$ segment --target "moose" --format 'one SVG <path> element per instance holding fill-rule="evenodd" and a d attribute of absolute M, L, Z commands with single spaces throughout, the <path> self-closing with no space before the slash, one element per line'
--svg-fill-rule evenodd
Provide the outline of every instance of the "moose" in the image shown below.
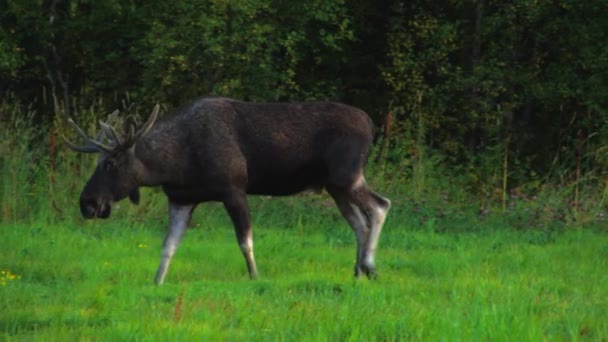
<path fill-rule="evenodd" d="M 357 243 L 355 278 L 364 274 L 369 278 L 375 278 L 375 255 L 382 228 L 391 204 L 390 200 L 376 193 L 367 184 L 363 172 L 373 139 L 373 124 L 368 115 L 358 108 L 335 102 L 272 103 L 255 103 L 220 97 L 204 97 L 176 110 L 174 114 L 158 119 L 159 109 L 157 104 L 146 122 L 140 125 L 126 123 L 119 129 L 112 126 L 110 119 L 116 119 L 116 111 L 104 122 L 100 121 L 101 129 L 94 138 L 90 138 L 71 118 L 67 120 L 85 141 L 84 145 L 73 143 L 63 136 L 67 146 L 78 152 L 98 153 L 98 164 L 80 194 L 80 211 L 85 219 L 110 217 L 112 204 L 127 197 L 136 205 L 139 200 L 139 187 L 160 186 L 168 199 L 169 225 L 162 249 L 161 260 L 154 280 L 157 285 L 163 284 L 172 258 L 198 204 L 207 201 L 221 201 L 234 226 L 237 240 L 245 259 L 250 279 L 255 279 L 258 273 L 254 256 L 253 237 L 247 195 L 287 196 L 308 190 L 327 190 L 355 234 Z"/>

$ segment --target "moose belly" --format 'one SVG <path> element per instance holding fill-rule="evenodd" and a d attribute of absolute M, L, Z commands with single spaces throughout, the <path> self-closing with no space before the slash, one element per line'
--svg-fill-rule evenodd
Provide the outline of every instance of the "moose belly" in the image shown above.
<path fill-rule="evenodd" d="M 325 165 L 312 163 L 295 168 L 282 167 L 276 164 L 269 164 L 262 168 L 254 168 L 247 170 L 247 186 L 245 190 L 248 194 L 280 196 L 286 196 L 309 190 L 318 191 L 324 187 L 327 179 L 327 171 Z M 171 202 L 189 204 L 210 201 L 221 201 L 229 190 L 236 185 L 230 183 L 230 177 L 210 177 L 206 174 L 201 173 L 199 177 L 188 177 L 189 182 L 163 184 L 162 188 Z"/>
<path fill-rule="evenodd" d="M 277 167 L 277 165 L 272 166 L 270 165 L 259 172 L 249 172 L 247 193 L 261 195 L 284 196 L 290 195 L 309 190 L 320 190 L 325 184 L 327 176 L 327 169 L 322 165 L 318 165 L 312 164 L 292 169 Z"/>
<path fill-rule="evenodd" d="M 174 203 L 183 204 L 192 204 L 209 201 L 221 201 L 225 192 L 225 188 L 214 187 L 203 184 L 191 183 L 193 184 L 166 184 L 162 187 L 169 200 Z"/>

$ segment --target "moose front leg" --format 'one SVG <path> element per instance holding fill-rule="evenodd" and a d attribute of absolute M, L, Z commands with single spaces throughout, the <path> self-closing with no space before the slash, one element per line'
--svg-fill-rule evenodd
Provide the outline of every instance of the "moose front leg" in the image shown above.
<path fill-rule="evenodd" d="M 169 224 L 168 231 L 163 244 L 161 260 L 154 280 L 156 285 L 161 285 L 163 282 L 168 270 L 172 258 L 181 240 L 191 218 L 194 205 L 178 205 L 173 203 L 169 203 Z"/>
<path fill-rule="evenodd" d="M 238 243 L 245 258 L 250 278 L 255 280 L 257 277 L 257 269 L 254 255 L 252 230 L 249 211 L 245 193 L 239 191 L 235 191 L 227 196 L 223 203 L 233 223 Z"/>

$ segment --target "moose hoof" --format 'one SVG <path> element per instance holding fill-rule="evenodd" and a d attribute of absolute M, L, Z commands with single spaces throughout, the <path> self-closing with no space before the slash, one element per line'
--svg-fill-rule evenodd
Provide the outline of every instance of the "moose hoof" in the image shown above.
<path fill-rule="evenodd" d="M 364 265 L 363 270 L 368 279 L 372 279 L 373 280 L 377 279 L 377 274 L 374 266 L 371 267 L 365 266 Z"/>
<path fill-rule="evenodd" d="M 355 267 L 354 274 L 356 278 L 357 278 L 361 277 L 364 273 L 368 279 L 376 279 L 377 277 L 375 266 L 372 265 L 358 264 Z"/>
<path fill-rule="evenodd" d="M 356 264 L 354 268 L 354 277 L 356 278 L 360 278 L 363 273 L 363 271 L 360 265 L 358 264 Z"/>

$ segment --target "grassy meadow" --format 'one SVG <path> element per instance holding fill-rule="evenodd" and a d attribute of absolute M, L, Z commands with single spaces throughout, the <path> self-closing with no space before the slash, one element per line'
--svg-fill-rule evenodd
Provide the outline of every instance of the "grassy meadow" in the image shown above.
<path fill-rule="evenodd" d="M 605 340 L 608 336 L 608 235 L 598 229 L 536 230 L 518 231 L 504 228 L 480 227 L 465 227 L 465 221 L 445 219 L 438 223 L 422 225 L 397 207 L 387 221 L 378 256 L 378 280 L 352 279 L 355 238 L 334 209 L 320 206 L 313 210 L 316 202 L 326 203 L 323 196 L 315 195 L 305 199 L 253 199 L 257 259 L 261 278 L 250 282 L 228 218 L 219 205 L 201 205 L 173 261 L 165 286 L 157 287 L 151 283 L 158 262 L 166 219 L 83 221 L 78 218 L 50 224 L 39 222 L 3 224 L 0 296 L 0 331 L 3 340 L 189 340 L 213 339 L 232 340 L 505 340 Z M 441 231 L 438 227 L 454 224 L 456 232 Z"/>
<path fill-rule="evenodd" d="M 0 340 L 81 341 L 254 340 L 340 341 L 453 340 L 471 341 L 608 340 L 608 231 L 606 221 L 606 194 L 578 184 L 575 191 L 581 206 L 568 207 L 573 188 L 549 187 L 533 196 L 511 193 L 507 206 L 493 199 L 473 195 L 430 159 L 382 165 L 372 159 L 368 169 L 370 183 L 394 202 L 381 237 L 377 260 L 378 280 L 352 279 L 356 243 L 353 234 L 325 193 L 285 198 L 251 197 L 257 263 L 261 279 L 250 281 L 230 223 L 220 204 L 201 204 L 175 256 L 164 286 L 152 285 L 167 224 L 166 200 L 158 190 L 145 189 L 139 207 L 124 201 L 115 205 L 111 219 L 83 221 L 77 206 L 78 193 L 95 165 L 95 157 L 68 152 L 60 143 L 61 122 L 49 123 L 51 129 L 34 129 L 29 115 L 14 107 L 0 107 L 0 165 Z M 91 132 L 95 126 L 95 108 L 79 113 Z"/>

